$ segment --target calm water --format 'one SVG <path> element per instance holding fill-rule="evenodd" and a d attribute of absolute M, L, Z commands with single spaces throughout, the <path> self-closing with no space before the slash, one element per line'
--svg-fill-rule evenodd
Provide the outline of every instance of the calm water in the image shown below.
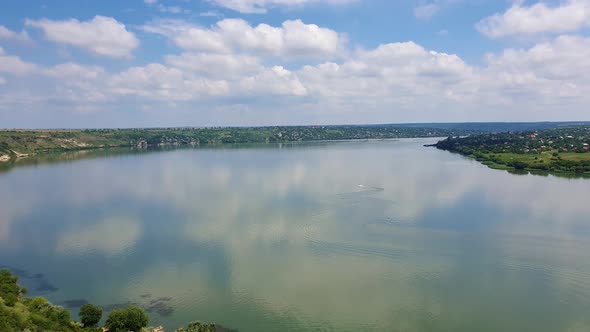
<path fill-rule="evenodd" d="M 175 328 L 194 320 L 213 321 L 242 332 L 291 331 L 590 331 L 590 180 L 513 174 L 491 169 L 457 155 L 421 146 L 430 140 L 395 141 L 345 142 L 189 149 L 139 154 L 105 156 L 97 159 L 19 167 L 0 173 L 0 264 L 16 269 L 32 295 L 40 294 L 75 311 L 84 300 L 108 307 L 133 301 L 151 310 L 151 324 Z"/>

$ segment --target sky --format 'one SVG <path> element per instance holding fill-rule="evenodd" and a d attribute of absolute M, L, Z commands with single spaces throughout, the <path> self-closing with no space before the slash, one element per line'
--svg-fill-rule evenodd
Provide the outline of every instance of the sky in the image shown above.
<path fill-rule="evenodd" d="M 0 128 L 62 128 L 274 125 L 500 121 L 557 121 L 590 120 L 590 0 L 527 1 L 523 0 L 96 0 L 3 0 L 0 12 Z"/>

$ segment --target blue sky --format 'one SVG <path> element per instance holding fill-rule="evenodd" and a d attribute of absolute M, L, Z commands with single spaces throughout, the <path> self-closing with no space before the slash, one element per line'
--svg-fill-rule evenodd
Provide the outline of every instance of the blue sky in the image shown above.
<path fill-rule="evenodd" d="M 0 128 L 110 127 L 244 125 L 374 123 L 461 121 L 510 121 L 589 120 L 590 84 L 590 0 L 530 1 L 451 0 L 397 1 L 371 0 L 240 0 L 18 1 L 6 0 L 0 13 Z"/>

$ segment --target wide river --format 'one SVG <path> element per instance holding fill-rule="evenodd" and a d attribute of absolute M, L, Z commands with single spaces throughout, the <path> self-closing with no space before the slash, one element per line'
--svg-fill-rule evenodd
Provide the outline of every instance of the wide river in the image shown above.
<path fill-rule="evenodd" d="M 16 271 L 31 295 L 41 295 L 76 312 L 86 301 L 110 308 L 134 302 L 150 310 L 150 325 L 164 325 L 169 331 L 194 320 L 209 321 L 243 332 L 331 331 L 439 331 L 460 332 L 489 331 L 590 331 L 590 180 L 514 174 L 492 169 L 458 155 L 422 146 L 435 140 L 399 140 L 207 147 L 132 154 L 106 153 L 100 158 L 22 166 L 0 173 L 0 264 Z"/>

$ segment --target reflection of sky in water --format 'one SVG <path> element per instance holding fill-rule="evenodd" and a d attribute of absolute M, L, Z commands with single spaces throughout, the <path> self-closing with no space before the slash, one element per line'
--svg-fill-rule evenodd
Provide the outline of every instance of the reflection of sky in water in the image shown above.
<path fill-rule="evenodd" d="M 152 323 L 175 327 L 196 319 L 213 321 L 244 331 L 587 331 L 590 327 L 590 260 L 586 259 L 590 244 L 590 204 L 590 181 L 534 176 L 515 176 L 442 151 L 421 147 L 427 140 L 351 142 L 254 147 L 182 150 L 18 168 L 0 175 L 0 264 L 25 270 L 29 274 L 21 279 L 34 293 L 45 294 L 54 302 L 75 305 L 86 300 L 104 305 L 134 302 L 153 309 Z"/>

